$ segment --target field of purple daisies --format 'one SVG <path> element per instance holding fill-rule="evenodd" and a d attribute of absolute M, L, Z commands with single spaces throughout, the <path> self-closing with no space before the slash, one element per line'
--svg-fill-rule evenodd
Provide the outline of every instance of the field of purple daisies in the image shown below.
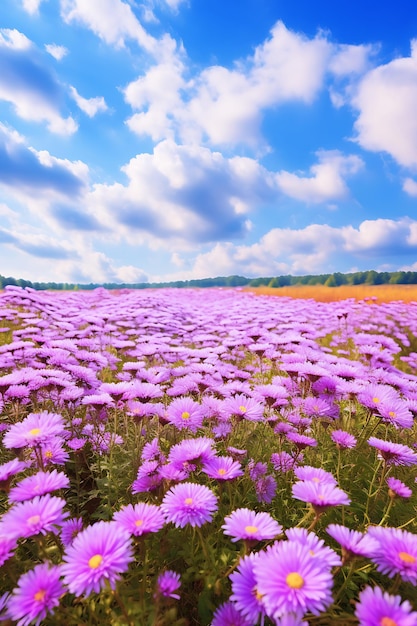
<path fill-rule="evenodd" d="M 257 625 L 296 626 L 417 626 L 417 303 L 348 300 L 331 303 L 262 296 L 231 289 L 64 292 L 55 293 L 10 287 L 0 294 L 0 621 L 7 625 L 253 626 Z"/>

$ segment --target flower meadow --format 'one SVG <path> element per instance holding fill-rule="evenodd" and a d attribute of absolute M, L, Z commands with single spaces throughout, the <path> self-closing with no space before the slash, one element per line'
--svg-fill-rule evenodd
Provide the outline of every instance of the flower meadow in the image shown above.
<path fill-rule="evenodd" d="M 329 303 L 285 297 L 261 296 L 235 289 L 107 291 L 53 293 L 8 286 L 0 295 L 0 618 L 5 624 L 71 626 L 92 625 L 207 626 L 306 626 L 310 625 L 417 626 L 417 303 L 343 300 Z"/>

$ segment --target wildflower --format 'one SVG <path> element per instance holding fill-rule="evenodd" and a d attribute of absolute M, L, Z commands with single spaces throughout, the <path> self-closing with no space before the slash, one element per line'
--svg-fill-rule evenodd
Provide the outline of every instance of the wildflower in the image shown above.
<path fill-rule="evenodd" d="M 54 437 L 65 434 L 64 418 L 61 415 L 44 411 L 40 413 L 31 413 L 22 421 L 12 425 L 4 435 L 3 444 L 6 448 L 21 448 L 27 446 L 32 447 L 45 442 Z"/>
<path fill-rule="evenodd" d="M 37 496 L 30 500 L 17 503 L 2 516 L 1 525 L 2 532 L 16 538 L 33 536 L 39 533 L 46 534 L 49 532 L 57 533 L 57 528 L 69 514 L 62 510 L 66 504 L 65 500 L 57 497 L 48 494 L 41 496 Z"/>
<path fill-rule="evenodd" d="M 241 540 L 263 540 L 272 539 L 280 535 L 283 529 L 281 525 L 273 519 L 271 515 L 265 512 L 256 513 L 256 512 L 246 508 L 241 508 L 234 511 L 224 519 L 225 523 L 221 527 L 225 534 L 232 537 L 232 543 Z"/>
<path fill-rule="evenodd" d="M 288 432 L 286 436 L 288 440 L 295 444 L 299 450 L 305 449 L 307 447 L 317 447 L 317 440 L 311 437 L 301 434 L 297 432 Z"/>
<path fill-rule="evenodd" d="M 294 484 L 292 488 L 292 493 L 294 498 L 312 504 L 316 510 L 323 510 L 329 506 L 346 505 L 350 504 L 350 500 L 345 492 L 341 489 L 329 483 L 319 483 L 307 480 L 309 481 L 299 481 Z"/>
<path fill-rule="evenodd" d="M 179 443 L 174 445 L 171 449 L 168 456 L 168 462 L 179 469 L 183 469 L 185 463 L 191 462 L 196 465 L 201 463 L 205 463 L 215 455 L 213 448 L 215 442 L 213 439 L 206 437 L 201 437 L 195 438 L 186 439 Z"/>
<path fill-rule="evenodd" d="M 286 451 L 283 451 L 279 453 L 273 453 L 271 456 L 271 462 L 275 470 L 279 472 L 285 473 L 292 470 L 297 464 L 297 460 Z"/>
<path fill-rule="evenodd" d="M 270 504 L 276 495 L 277 483 L 273 475 L 266 475 L 261 477 L 255 481 L 255 487 L 256 495 L 258 502 Z"/>
<path fill-rule="evenodd" d="M 42 495 L 69 486 L 69 479 L 64 473 L 54 470 L 51 472 L 46 472 L 40 471 L 36 474 L 25 478 L 18 483 L 15 487 L 10 490 L 9 496 L 9 500 L 13 502 L 18 502 L 30 499 L 38 495 Z"/>
<path fill-rule="evenodd" d="M 156 532 L 162 528 L 165 523 L 165 517 L 159 506 L 145 503 L 139 503 L 135 505 L 127 505 L 115 513 L 113 517 L 114 521 L 122 528 L 134 536 L 140 536 L 152 532 Z"/>
<path fill-rule="evenodd" d="M 388 403 L 384 403 L 380 406 L 379 406 L 377 414 L 384 423 L 392 424 L 396 429 L 403 428 L 410 429 L 414 423 L 414 418 L 412 412 L 407 407 L 404 401 L 400 399 L 394 399 Z"/>
<path fill-rule="evenodd" d="M 376 448 L 379 452 L 378 457 L 384 459 L 387 465 L 401 465 L 408 466 L 417 464 L 417 454 L 412 449 L 405 445 L 392 442 L 376 438 L 377 437 L 371 437 L 367 440 L 369 445 Z"/>
<path fill-rule="evenodd" d="M 3 530 L 0 525 L 0 568 L 13 554 L 14 550 L 17 545 L 17 540 L 15 537 L 5 534 L 3 534 Z"/>
<path fill-rule="evenodd" d="M 240 462 L 234 461 L 232 457 L 216 456 L 206 462 L 202 467 L 202 472 L 206 474 L 210 477 L 221 481 L 234 479 L 244 474 Z"/>
<path fill-rule="evenodd" d="M 326 546 L 323 540 L 318 538 L 316 534 L 312 532 L 308 532 L 305 528 L 291 528 L 285 531 L 288 540 L 297 541 L 308 547 L 311 556 L 316 558 L 329 568 L 341 565 L 340 557 L 330 547 Z"/>
<path fill-rule="evenodd" d="M 251 553 L 240 560 L 238 567 L 230 576 L 232 588 L 232 594 L 229 599 L 234 602 L 236 607 L 240 614 L 244 616 L 251 624 L 257 623 L 260 617 L 266 613 L 262 601 L 262 596 L 258 593 L 256 580 L 253 569 L 253 564 L 258 557 L 258 553 Z"/>
<path fill-rule="evenodd" d="M 202 426 L 204 415 L 201 405 L 194 401 L 188 397 L 181 397 L 174 399 L 168 407 L 167 412 L 167 418 L 169 422 L 173 424 L 179 429 L 188 429 L 192 432 L 195 432 Z"/>
<path fill-rule="evenodd" d="M 180 594 L 175 593 L 181 585 L 180 578 L 179 574 L 171 570 L 167 570 L 158 576 L 155 597 L 161 596 L 176 599 L 180 599 Z"/>
<path fill-rule="evenodd" d="M 62 542 L 65 547 L 69 546 L 73 541 L 77 535 L 83 528 L 83 522 L 82 518 L 72 518 L 66 520 L 62 523 L 60 536 Z"/>
<path fill-rule="evenodd" d="M 415 626 L 417 623 L 417 612 L 412 611 L 412 607 L 408 601 L 402 602 L 401 596 L 394 596 L 389 594 L 378 587 L 373 588 L 368 586 L 359 594 L 359 601 L 356 606 L 355 614 L 358 619 L 361 626 Z"/>
<path fill-rule="evenodd" d="M 415 585 L 417 584 L 417 544 L 416 535 L 407 531 L 398 528 L 380 527 L 369 527 L 368 534 L 377 541 L 377 545 L 370 555 L 370 559 L 375 563 L 378 571 L 392 578 L 398 573 L 404 581 L 408 581 Z"/>
<path fill-rule="evenodd" d="M 18 584 L 11 595 L 8 600 L 7 608 L 9 617 L 14 620 L 18 620 L 19 626 L 27 626 L 33 623 L 38 626 L 46 616 L 53 613 L 55 608 L 59 605 L 60 598 L 66 592 L 60 580 L 61 573 L 59 566 L 52 566 L 46 563 L 42 563 L 34 567 L 34 569 L 22 575 L 19 579 Z"/>
<path fill-rule="evenodd" d="M 377 548 L 377 541 L 368 535 L 361 532 L 349 529 L 343 525 L 335 524 L 330 524 L 327 528 L 327 533 L 331 536 L 341 545 L 343 561 L 344 563 L 356 556 L 362 556 L 369 557 L 372 552 Z"/>
<path fill-rule="evenodd" d="M 398 397 L 393 388 L 388 385 L 374 384 L 369 384 L 364 390 L 359 392 L 357 397 L 360 403 L 375 412 L 378 412 L 381 404 L 388 404 Z"/>
<path fill-rule="evenodd" d="M 210 626 L 250 626 L 251 622 L 248 622 L 244 616 L 240 613 L 232 602 L 224 602 L 221 606 L 217 608 L 213 615 L 213 619 Z"/>
<path fill-rule="evenodd" d="M 254 562 L 254 571 L 257 584 L 257 591 L 262 597 L 262 601 L 269 616 L 274 619 L 278 618 L 287 613 L 294 613 L 300 616 L 309 611 L 316 615 L 328 608 L 332 602 L 331 590 L 333 579 L 329 568 L 324 567 L 320 560 L 311 555 L 309 547 L 297 541 L 278 541 L 268 550 L 259 554 L 259 558 Z"/>
<path fill-rule="evenodd" d="M 238 394 L 233 397 L 228 398 L 224 401 L 222 411 L 226 416 L 234 416 L 240 420 L 245 419 L 251 421 L 258 421 L 263 420 L 264 406 L 253 398 L 246 396 L 243 394 Z"/>
<path fill-rule="evenodd" d="M 294 473 L 297 478 L 302 481 L 311 481 L 318 484 L 327 484 L 336 485 L 337 481 L 336 480 L 331 473 L 324 470 L 323 469 L 305 465 L 295 468 Z"/>
<path fill-rule="evenodd" d="M 0 465 L 0 489 L 7 491 L 9 488 L 10 481 L 13 476 L 25 469 L 29 465 L 25 462 L 20 461 L 16 458 L 12 459 L 12 460 L 7 462 Z"/>
<path fill-rule="evenodd" d="M 356 446 L 357 440 L 354 436 L 345 431 L 341 430 L 335 430 L 331 432 L 331 439 L 335 442 L 337 447 L 342 449 L 345 448 L 352 448 Z"/>
<path fill-rule="evenodd" d="M 172 487 L 164 496 L 161 507 L 166 516 L 167 521 L 173 523 L 178 527 L 183 527 L 188 524 L 192 526 L 199 526 L 212 520 L 213 514 L 217 509 L 217 499 L 213 492 L 206 486 L 188 482 L 185 482 Z"/>
<path fill-rule="evenodd" d="M 397 496 L 404 498 L 409 498 L 412 494 L 412 490 L 408 487 L 399 479 L 392 477 L 388 477 L 386 481 L 389 488 L 389 494 L 391 498 L 395 498 Z"/>
<path fill-rule="evenodd" d="M 99 521 L 79 532 L 70 546 L 68 546 L 63 558 L 64 563 L 61 567 L 64 582 L 68 587 L 70 592 L 78 596 L 83 594 L 88 595 L 93 591 L 97 593 L 103 588 L 108 580 L 111 588 L 114 589 L 116 582 L 128 568 L 129 564 L 134 559 L 131 543 L 130 535 L 114 522 Z"/>

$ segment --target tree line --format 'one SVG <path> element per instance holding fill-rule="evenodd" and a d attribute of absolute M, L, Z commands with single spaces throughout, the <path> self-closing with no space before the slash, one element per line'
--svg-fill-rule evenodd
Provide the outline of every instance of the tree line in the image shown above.
<path fill-rule="evenodd" d="M 410 271 L 378 272 L 373 270 L 350 273 L 335 272 L 330 274 L 306 275 L 300 276 L 286 275 L 267 277 L 251 278 L 235 275 L 230 276 L 179 281 L 151 283 L 147 282 L 135 283 L 90 283 L 86 284 L 76 283 L 39 282 L 17 278 L 0 276 L 0 290 L 10 284 L 24 288 L 28 287 L 37 290 L 91 290 L 101 287 L 108 289 L 138 289 L 171 287 L 177 288 L 240 287 L 253 287 L 266 286 L 272 288 L 277 288 L 295 285 L 324 285 L 330 287 L 335 287 L 343 285 L 358 285 L 362 284 L 371 285 L 394 284 L 417 284 L 417 272 Z"/>

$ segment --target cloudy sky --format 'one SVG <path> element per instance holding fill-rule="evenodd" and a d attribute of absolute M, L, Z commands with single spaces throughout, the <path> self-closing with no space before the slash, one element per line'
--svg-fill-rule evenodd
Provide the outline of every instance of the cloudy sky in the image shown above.
<path fill-rule="evenodd" d="M 126 282 L 172 280 L 236 274 L 252 277 L 339 271 L 417 269 L 417 9 L 413 0 L 396 4 L 371 0 L 238 0 L 0 0 L 0 274 L 37 281 Z"/>

